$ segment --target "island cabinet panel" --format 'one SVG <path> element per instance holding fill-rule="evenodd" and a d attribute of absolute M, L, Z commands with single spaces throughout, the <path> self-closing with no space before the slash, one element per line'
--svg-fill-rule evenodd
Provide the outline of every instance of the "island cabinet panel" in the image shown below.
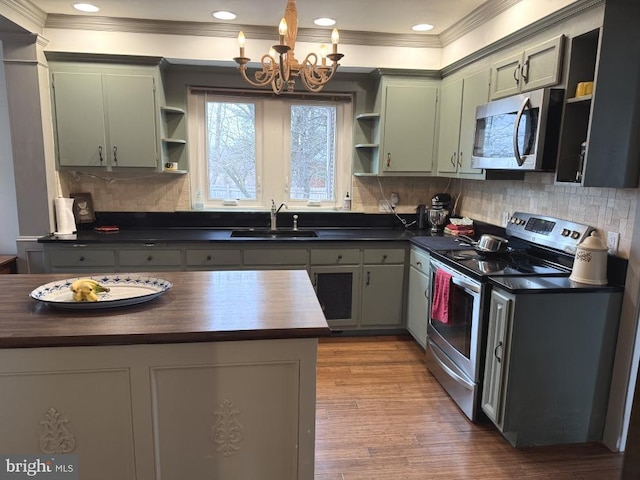
<path fill-rule="evenodd" d="M 50 448 L 79 455 L 81 478 L 96 480 L 138 480 L 215 479 L 314 480 L 315 415 L 317 338 L 295 338 L 291 339 L 247 340 L 172 344 L 0 349 L 0 418 L 4 433 L 0 437 L 0 448 L 3 453 L 47 452 Z"/>
<path fill-rule="evenodd" d="M 164 479 L 191 478 L 255 478 L 279 480 L 297 477 L 298 405 L 300 368 L 297 362 L 249 362 L 239 364 L 186 366 L 153 368 L 151 372 L 153 389 L 154 421 L 160 477 Z"/>
<path fill-rule="evenodd" d="M 3 433 L 0 437 L 0 450 L 5 454 L 77 454 L 82 478 L 89 478 L 97 480 L 136 479 L 129 370 L 125 368 L 113 369 L 94 369 L 63 371 L 54 369 L 56 362 L 43 361 L 41 368 L 34 371 L 24 371 L 22 362 L 14 358 L 31 354 L 31 349 L 2 351 L 2 372 L 0 376 L 0 421 Z"/>

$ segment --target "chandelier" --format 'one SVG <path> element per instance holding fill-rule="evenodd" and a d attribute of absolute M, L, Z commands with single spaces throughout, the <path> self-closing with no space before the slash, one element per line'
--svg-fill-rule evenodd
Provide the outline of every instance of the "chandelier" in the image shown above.
<path fill-rule="evenodd" d="M 239 57 L 232 59 L 238 64 L 238 68 L 245 81 L 256 87 L 263 87 L 270 85 L 275 93 L 279 94 L 284 91 L 293 92 L 296 80 L 299 76 L 305 89 L 311 92 L 319 92 L 331 80 L 338 68 L 338 62 L 344 56 L 337 51 L 339 37 L 337 29 L 333 29 L 331 36 L 332 52 L 328 54 L 326 45 L 320 45 L 320 58 L 314 53 L 308 54 L 301 63 L 297 61 L 294 51 L 297 34 L 298 17 L 295 0 L 287 0 L 284 16 L 279 24 L 279 44 L 273 45 L 268 54 L 263 55 L 261 59 L 261 68 L 254 73 L 254 81 L 247 74 L 247 65 L 250 59 L 245 56 L 245 37 L 242 31 L 238 34 L 238 41 L 240 49 Z M 327 65 L 327 59 L 331 61 L 331 65 Z"/>

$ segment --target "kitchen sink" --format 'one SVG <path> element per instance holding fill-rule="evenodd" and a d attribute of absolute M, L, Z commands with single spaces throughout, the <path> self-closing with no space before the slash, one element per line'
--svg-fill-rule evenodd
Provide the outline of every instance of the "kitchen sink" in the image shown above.
<path fill-rule="evenodd" d="M 245 230 L 233 230 L 230 237 L 251 238 L 293 238 L 302 237 L 309 238 L 318 236 L 317 232 L 310 230 L 280 230 L 258 229 L 249 229 Z"/>

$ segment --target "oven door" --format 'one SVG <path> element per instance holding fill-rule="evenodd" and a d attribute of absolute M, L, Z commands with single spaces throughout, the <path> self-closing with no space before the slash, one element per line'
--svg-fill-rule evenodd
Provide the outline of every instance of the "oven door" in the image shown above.
<path fill-rule="evenodd" d="M 435 277 L 437 269 L 441 269 L 452 275 L 449 290 L 449 311 L 446 323 L 435 319 L 430 314 L 427 331 L 427 338 L 437 346 L 459 370 L 466 375 L 471 382 L 476 383 L 480 381 L 481 329 L 482 322 L 481 307 L 482 296 L 481 289 L 481 283 L 462 274 L 436 260 L 431 259 L 431 299 L 435 298 Z"/>

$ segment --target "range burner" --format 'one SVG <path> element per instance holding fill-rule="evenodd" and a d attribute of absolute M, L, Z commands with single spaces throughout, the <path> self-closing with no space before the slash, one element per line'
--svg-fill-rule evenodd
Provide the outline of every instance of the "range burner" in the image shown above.
<path fill-rule="evenodd" d="M 569 271 L 561 266 L 551 264 L 539 258 L 531 256 L 523 251 L 515 251 L 499 252 L 487 254 L 473 250 L 458 250 L 452 251 L 439 252 L 456 264 L 470 271 L 477 276 L 491 275 L 496 276 L 539 275 L 568 275 Z"/>

